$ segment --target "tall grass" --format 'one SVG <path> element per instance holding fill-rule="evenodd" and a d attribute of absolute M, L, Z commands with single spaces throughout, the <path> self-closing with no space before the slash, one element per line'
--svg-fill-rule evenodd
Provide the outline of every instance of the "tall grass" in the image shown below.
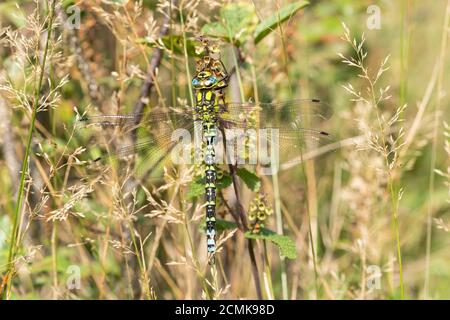
<path fill-rule="evenodd" d="M 42 31 L 46 32 L 46 36 L 44 49 L 40 64 L 36 69 L 39 71 L 38 79 L 36 83 L 35 82 L 33 101 L 27 138 L 25 144 L 25 149 L 23 157 L 18 190 L 12 225 L 12 229 L 10 238 L 8 258 L 7 262 L 6 281 L 6 288 L 2 290 L 2 299 L 9 298 L 11 293 L 11 285 L 14 271 L 14 263 L 17 253 L 20 248 L 19 237 L 19 231 L 22 214 L 25 188 L 25 180 L 29 171 L 29 159 L 33 136 L 35 129 L 35 124 L 38 111 L 40 107 L 40 100 L 44 77 L 46 73 L 47 61 L 47 57 L 49 50 L 49 46 L 52 39 L 52 33 L 55 14 L 55 9 L 56 1 L 52 1 L 51 3 L 47 3 L 49 10 L 46 23 L 46 28 Z"/>
<path fill-rule="evenodd" d="M 389 69 L 387 65 L 389 56 L 382 61 L 377 71 L 374 75 L 369 74 L 368 68 L 365 63 L 368 53 L 364 50 L 365 38 L 364 33 L 360 40 L 352 39 L 348 27 L 344 24 L 345 33 L 343 38 L 352 48 L 357 57 L 346 57 L 341 54 L 342 62 L 352 67 L 357 68 L 359 72 L 358 76 L 367 81 L 367 86 L 364 90 L 365 94 L 358 89 L 354 89 L 351 83 L 343 87 L 354 97 L 354 101 L 362 102 L 376 114 L 377 129 L 369 125 L 369 138 L 367 147 L 380 154 L 384 159 L 384 168 L 387 178 L 387 189 L 390 195 L 391 201 L 392 227 L 395 240 L 400 279 L 400 297 L 404 300 L 404 291 L 403 268 L 399 227 L 399 203 L 402 191 L 396 184 L 395 170 L 399 169 L 398 158 L 399 151 L 403 144 L 403 130 L 401 127 L 395 138 L 390 130 L 397 123 L 401 122 L 401 116 L 406 106 L 400 106 L 388 121 L 382 118 L 380 109 L 383 102 L 391 98 L 389 92 L 390 86 L 376 88 L 376 85 L 383 73 Z"/>

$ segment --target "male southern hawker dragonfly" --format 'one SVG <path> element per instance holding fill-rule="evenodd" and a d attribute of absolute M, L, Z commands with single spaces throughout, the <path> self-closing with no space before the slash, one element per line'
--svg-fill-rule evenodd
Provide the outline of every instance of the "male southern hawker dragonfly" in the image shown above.
<path fill-rule="evenodd" d="M 107 157 L 124 158 L 132 154 L 141 155 L 141 161 L 136 164 L 136 172 L 140 174 L 145 173 L 157 174 L 159 168 L 168 160 L 176 164 L 200 164 L 204 170 L 207 248 L 210 263 L 214 263 L 216 231 L 215 226 L 217 166 L 221 164 L 236 165 L 258 165 L 258 174 L 273 174 L 278 171 L 280 164 L 287 162 L 294 158 L 331 140 L 330 135 L 324 131 L 304 127 L 330 118 L 332 112 L 329 106 L 316 99 L 304 99 L 275 103 L 225 103 L 223 90 L 228 84 L 228 75 L 221 61 L 205 55 L 197 64 L 197 71 L 192 81 L 195 94 L 195 107 L 155 108 L 144 114 L 108 115 L 85 117 L 81 120 L 89 125 L 105 128 L 109 127 L 116 128 L 121 134 L 136 137 L 135 143 L 117 148 Z"/>

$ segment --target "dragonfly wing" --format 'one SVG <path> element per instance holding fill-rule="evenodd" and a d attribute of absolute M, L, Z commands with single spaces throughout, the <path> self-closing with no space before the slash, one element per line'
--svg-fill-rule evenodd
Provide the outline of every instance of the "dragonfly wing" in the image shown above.
<path fill-rule="evenodd" d="M 102 163 L 106 165 L 117 162 L 120 170 L 128 166 L 133 162 L 133 170 L 135 175 L 143 176 L 149 172 L 162 174 L 162 165 L 166 163 L 167 157 L 175 152 L 181 152 L 186 157 L 188 146 L 193 139 L 194 135 L 195 122 L 186 114 L 181 114 L 177 113 L 173 114 L 151 113 L 144 117 L 139 125 L 135 125 L 136 117 L 142 117 L 135 114 L 123 115 L 109 115 L 92 117 L 84 120 L 86 127 L 94 127 L 99 129 L 103 129 L 108 127 L 117 128 L 120 134 L 112 136 L 119 138 L 127 137 L 125 139 L 116 139 L 119 140 L 130 140 L 131 132 L 135 132 L 136 142 L 131 144 L 121 143 L 110 143 L 117 147 L 101 149 L 101 155 L 94 160 L 95 163 Z"/>
<path fill-rule="evenodd" d="M 323 147 L 335 143 L 333 137 L 325 131 L 316 130 L 293 126 L 281 128 L 273 127 L 250 129 L 242 128 L 225 130 L 227 154 L 231 154 L 233 163 L 267 166 L 275 164 L 279 167 L 292 161 L 297 161 L 306 155 L 311 158 L 311 154 Z"/>
<path fill-rule="evenodd" d="M 271 144 L 279 150 L 280 156 L 283 162 L 289 161 L 293 158 L 303 154 L 306 154 L 321 147 L 335 142 L 335 139 L 327 132 L 318 130 L 302 128 L 297 128 L 293 129 L 287 128 L 271 128 L 272 134 L 275 132 L 278 137 L 277 139 L 266 138 L 267 141 L 271 139 Z"/>
<path fill-rule="evenodd" d="M 254 103 L 250 102 L 244 103 L 230 103 L 220 106 L 221 118 L 231 126 L 236 127 L 242 127 L 246 128 L 251 126 L 255 126 L 260 128 L 271 127 L 283 127 L 292 123 L 302 124 L 304 126 L 309 123 L 316 124 L 330 118 L 333 113 L 332 108 L 327 104 L 317 99 L 296 99 L 284 102 L 262 103 Z"/>
<path fill-rule="evenodd" d="M 138 113 L 126 114 L 86 116 L 80 119 L 80 122 L 84 128 L 98 127 L 103 129 L 108 128 L 119 128 L 125 132 L 130 132 L 136 130 L 141 127 L 155 127 L 155 125 L 164 125 L 170 128 L 188 128 L 193 120 L 193 114 L 184 108 L 177 108 L 179 109 L 170 108 L 167 110 L 161 110 L 161 108 L 155 108 L 146 113 Z"/>
<path fill-rule="evenodd" d="M 318 128 L 323 121 L 329 119 L 333 112 L 329 105 L 317 99 L 298 99 L 283 102 L 261 103 L 228 103 L 220 106 L 219 111 L 220 115 L 219 120 L 222 127 L 229 131 L 243 131 L 241 138 L 236 140 L 236 144 L 246 143 L 246 148 L 241 148 L 247 161 L 254 162 L 256 157 L 250 153 L 256 153 L 259 165 L 264 165 L 269 154 L 274 151 L 280 164 L 286 163 L 322 146 L 333 142 L 333 138 L 326 132 L 316 129 L 307 129 L 308 127 Z M 240 134 L 231 133 L 233 139 Z M 235 145 L 234 155 L 239 153 Z"/>
<path fill-rule="evenodd" d="M 174 136 L 142 139 L 136 143 L 119 147 L 116 151 L 110 152 L 106 152 L 101 156 L 95 159 L 95 163 L 101 163 L 108 166 L 112 163 L 117 163 L 121 172 L 126 168 L 132 167 L 133 174 L 137 177 L 151 176 L 155 177 L 163 175 L 163 166 L 173 164 L 188 164 L 193 163 L 194 151 L 194 145 L 191 139 L 191 135 L 186 132 L 186 139 L 182 138 L 180 141 L 180 136 Z"/>

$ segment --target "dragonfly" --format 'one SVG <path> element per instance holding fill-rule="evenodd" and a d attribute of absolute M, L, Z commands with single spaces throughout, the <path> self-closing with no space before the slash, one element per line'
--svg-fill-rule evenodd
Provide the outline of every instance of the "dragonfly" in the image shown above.
<path fill-rule="evenodd" d="M 185 106 L 166 108 L 151 108 L 150 112 L 135 114 L 122 114 L 85 117 L 80 119 L 89 126 L 96 126 L 103 129 L 114 128 L 126 136 L 131 134 L 137 137 L 135 142 L 121 147 L 104 157 L 99 157 L 95 161 L 113 157 L 123 159 L 134 154 L 142 154 L 141 163 L 135 166 L 136 172 L 157 172 L 156 168 L 164 164 L 167 158 L 177 164 L 198 164 L 202 166 L 204 179 L 206 235 L 208 262 L 213 265 L 216 251 L 216 206 L 218 166 L 222 164 L 235 165 L 257 165 L 263 174 L 275 174 L 280 164 L 309 150 L 316 148 L 333 140 L 330 134 L 325 131 L 304 127 L 309 123 L 321 122 L 330 118 L 333 112 L 329 105 L 317 99 L 296 99 L 283 102 L 226 102 L 224 91 L 229 82 L 229 75 L 220 58 L 212 57 L 207 53 L 197 61 L 196 72 L 192 80 L 195 104 L 193 108 Z"/>

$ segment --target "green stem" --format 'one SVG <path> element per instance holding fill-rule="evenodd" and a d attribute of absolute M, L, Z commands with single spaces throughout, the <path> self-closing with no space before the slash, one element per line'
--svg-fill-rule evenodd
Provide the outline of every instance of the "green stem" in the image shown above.
<path fill-rule="evenodd" d="M 272 179 L 274 194 L 275 209 L 276 219 L 276 226 L 278 234 L 283 235 L 284 233 L 283 226 L 283 222 L 281 210 L 281 204 L 279 184 L 277 169 L 276 171 L 274 167 L 272 167 Z M 285 256 L 280 255 L 281 282 L 282 290 L 282 299 L 287 301 L 288 297 L 287 276 L 286 269 L 286 265 Z M 272 157 L 272 166 L 275 160 Z"/>
<path fill-rule="evenodd" d="M 401 299 L 404 300 L 404 291 L 403 270 L 401 250 L 401 245 L 399 229 L 398 210 L 398 202 L 399 202 L 397 189 L 394 184 L 395 182 L 391 171 L 387 152 L 385 151 L 384 158 L 385 156 L 385 164 L 387 169 L 388 181 L 388 188 L 390 193 L 392 210 L 392 220 L 394 236 L 395 236 L 397 256 L 399 266 L 400 286 L 400 291 Z M 373 81 L 369 77 L 365 69 L 366 77 L 368 80 L 370 86 L 372 102 L 375 108 L 376 112 L 377 120 L 381 133 L 381 137 L 383 148 L 386 148 L 387 144 L 385 140 L 386 131 L 383 125 L 379 111 L 379 107 L 377 99 L 375 95 L 375 89 Z"/>
<path fill-rule="evenodd" d="M 172 107 L 176 107 L 176 87 L 175 83 L 176 79 L 175 77 L 176 69 L 174 55 L 174 46 L 172 33 L 173 29 L 172 11 L 172 0 L 170 1 L 169 12 L 170 26 L 169 30 L 171 54 L 170 61 L 171 59 L 171 81 L 172 101 Z"/>
<path fill-rule="evenodd" d="M 188 219 L 187 214 L 184 214 L 184 223 L 183 223 L 185 230 L 185 234 L 188 240 L 189 246 L 192 253 L 192 257 L 197 275 L 198 276 L 207 299 L 211 300 L 215 297 L 211 293 L 208 287 L 208 283 L 205 274 L 201 270 L 200 262 L 198 260 L 196 250 L 191 233 L 189 227 L 189 223 Z M 186 208 L 185 208 L 183 200 L 185 198 L 182 190 L 177 187 L 175 190 L 174 195 L 178 195 L 178 200 L 179 206 L 182 212 L 187 212 Z"/>
<path fill-rule="evenodd" d="M 186 234 L 192 254 L 192 256 L 197 274 L 201 282 L 203 290 L 204 290 L 206 297 L 210 300 L 214 299 L 210 292 L 205 276 L 201 271 L 200 266 L 200 264 L 197 258 L 197 256 L 195 248 L 191 234 L 189 228 L 187 217 L 188 216 L 184 215 L 184 221 L 183 226 L 184 224 Z"/>
<path fill-rule="evenodd" d="M 389 153 L 386 149 L 387 145 L 385 137 L 386 137 L 386 131 L 380 116 L 379 104 L 380 100 L 376 97 L 374 81 L 370 77 L 368 73 L 368 69 L 362 66 L 362 62 L 364 59 L 361 52 L 357 47 L 355 43 L 349 42 L 356 53 L 361 65 L 360 68 L 362 70 L 364 78 L 367 79 L 370 95 L 369 99 L 371 99 L 376 114 L 378 126 L 381 133 L 381 141 L 383 148 L 383 153 L 386 169 L 388 181 L 388 192 L 390 192 L 392 216 L 392 226 L 396 244 L 397 257 L 399 266 L 400 286 L 400 291 L 401 299 L 404 300 L 404 291 L 403 270 L 401 250 L 401 245 L 399 229 L 398 210 L 398 192 L 395 186 L 395 180 L 392 174 L 393 173 L 389 162 Z"/>
<path fill-rule="evenodd" d="M 264 282 L 267 296 L 269 300 L 273 300 L 274 298 L 274 294 L 272 281 L 271 276 L 271 271 L 267 247 L 267 241 L 263 240 L 264 260 L 264 267 L 265 269 L 263 277 Z"/>
<path fill-rule="evenodd" d="M 272 299 L 276 298 L 275 297 L 273 289 L 273 283 L 271 277 L 271 273 L 270 262 L 268 258 L 267 244 L 267 240 L 262 240 L 264 248 L 264 252 L 265 272 L 264 279 L 266 286 L 266 290 L 270 294 Z M 282 234 L 282 224 L 281 209 L 280 211 L 281 204 L 278 183 L 278 177 L 276 173 L 272 176 L 277 180 L 277 182 L 273 182 L 274 186 L 275 198 L 275 207 L 277 223 L 277 232 Z M 282 292 L 282 297 L 285 301 L 288 295 L 287 292 L 287 280 L 285 264 L 285 257 L 280 255 L 281 265 Z M 256 69 L 253 63 L 254 60 L 252 59 L 250 66 L 251 73 L 254 90 L 254 98 L 256 103 L 259 104 L 259 95 L 257 85 Z M 281 226 L 281 231 L 280 233 L 279 226 Z"/>
<path fill-rule="evenodd" d="M 440 127 L 439 122 L 440 117 L 441 101 L 442 99 L 441 94 L 444 83 L 445 57 L 447 46 L 448 34 L 448 30 L 450 19 L 450 0 L 447 3 L 442 36 L 441 41 L 441 48 L 439 58 L 439 70 L 437 88 L 437 97 L 436 106 L 434 114 L 431 158 L 429 172 L 429 184 L 428 189 L 429 199 L 427 211 L 426 252 L 425 274 L 424 289 L 424 295 L 425 299 L 429 299 L 430 258 L 431 254 L 431 245 L 432 223 L 434 199 L 434 189 L 435 171 L 437 152 L 437 141 L 438 131 Z"/>
<path fill-rule="evenodd" d="M 308 234 L 311 247 L 311 251 L 313 263 L 314 273 L 314 281 L 316 297 L 317 299 L 319 294 L 318 274 L 317 265 L 316 252 L 314 244 L 314 239 L 312 231 L 312 227 L 309 200 L 307 196 L 306 199 L 306 207 L 308 223 Z M 305 165 L 303 159 L 303 153 L 301 150 L 301 162 L 302 172 L 305 178 L 305 188 L 307 192 L 308 186 L 308 177 L 307 177 Z"/>
<path fill-rule="evenodd" d="M 289 77 L 288 59 L 287 50 L 283 29 L 280 16 L 280 9 L 278 1 L 276 2 L 277 6 L 277 13 L 278 25 L 280 32 L 280 36 L 282 44 L 283 51 L 284 67 L 287 79 L 288 79 L 288 85 L 290 94 L 292 95 L 292 86 Z"/>
<path fill-rule="evenodd" d="M 400 28 L 400 105 L 403 105 L 405 102 L 405 96 L 406 82 L 405 78 L 404 55 L 404 35 L 405 13 L 405 4 L 407 0 L 403 0 L 401 5 Z"/>
<path fill-rule="evenodd" d="M 236 75 L 238 83 L 241 101 L 242 102 L 246 101 L 245 100 L 244 88 L 243 87 L 242 80 L 240 72 L 240 66 L 237 55 L 237 51 L 240 48 L 236 45 L 234 43 L 233 37 L 231 33 L 231 29 L 229 28 L 228 21 L 224 21 L 227 29 L 229 40 L 232 45 L 232 54 L 234 65 L 235 65 Z"/>
<path fill-rule="evenodd" d="M 398 211 L 398 197 L 394 187 L 394 183 L 391 176 L 389 174 L 389 185 L 392 202 L 393 212 L 393 225 L 396 241 L 396 246 L 398 262 L 399 266 L 400 284 L 400 292 L 401 298 L 403 301 L 405 297 L 404 292 L 403 268 L 402 259 L 399 228 Z"/>
<path fill-rule="evenodd" d="M 187 49 L 187 42 L 185 29 L 183 13 L 183 7 L 184 1 L 181 1 L 179 9 L 180 13 L 180 19 L 183 37 L 183 48 L 185 61 L 186 75 L 187 73 L 189 91 L 191 106 L 194 106 L 194 101 L 192 84 L 191 83 L 192 77 L 189 70 L 189 65 Z"/>
<path fill-rule="evenodd" d="M 56 300 L 58 298 L 57 293 L 58 281 L 57 260 L 57 222 L 53 220 L 52 224 L 51 243 L 52 264 L 52 269 L 53 283 L 55 295 L 54 296 Z"/>
<path fill-rule="evenodd" d="M 314 282 L 316 298 L 320 297 L 319 296 L 319 281 L 317 265 L 317 261 L 315 245 L 314 246 L 315 240 L 313 234 L 312 228 L 311 215 L 311 209 L 309 195 L 309 180 L 307 172 L 307 169 L 303 160 L 303 150 L 300 148 L 301 168 L 305 181 L 305 189 L 308 196 L 305 198 L 306 202 L 306 208 L 308 223 L 308 234 L 311 247 L 311 252 L 313 264 L 314 272 Z M 277 12 L 278 26 L 279 26 L 283 52 L 284 68 L 288 84 L 289 92 L 292 99 L 293 90 L 289 74 L 289 64 L 286 45 L 285 38 L 279 13 L 280 8 L 278 2 L 276 2 L 277 6 Z M 282 231 L 281 209 L 280 211 L 280 227 Z M 282 259 L 282 265 L 285 270 L 285 262 L 283 257 Z M 304 141 L 303 137 L 299 137 L 300 141 Z M 282 281 L 284 280 L 282 273 Z M 287 288 L 285 289 L 287 293 Z M 287 284 L 287 278 L 286 281 Z"/>
<path fill-rule="evenodd" d="M 26 145 L 23 163 L 22 162 L 20 181 L 14 213 L 13 224 L 8 257 L 7 270 L 7 276 L 8 274 L 6 289 L 2 294 L 2 298 L 9 298 L 10 295 L 12 278 L 14 270 L 14 261 L 19 245 L 17 242 L 19 230 L 19 218 L 23 205 L 24 190 L 26 173 L 28 170 L 28 165 L 32 141 L 36 118 L 39 106 L 39 97 L 42 87 L 43 80 L 45 72 L 48 50 L 52 32 L 55 9 L 55 2 L 53 0 L 49 15 L 49 20 L 47 28 L 47 37 L 43 57 L 41 63 L 38 84 L 35 88 L 32 112 Z"/>
<path fill-rule="evenodd" d="M 401 250 L 401 245 L 399 229 L 398 210 L 398 202 L 399 202 L 397 189 L 394 184 L 395 183 L 390 167 L 388 156 L 387 154 L 384 154 L 385 158 L 385 164 L 387 169 L 388 179 L 388 188 L 390 195 L 391 199 L 392 213 L 392 221 L 394 236 L 395 236 L 397 256 L 399 266 L 400 286 L 400 291 L 401 299 L 404 300 L 404 291 L 403 270 Z M 385 139 L 385 129 L 381 121 L 378 103 L 375 95 L 373 82 L 369 80 L 370 87 L 372 94 L 373 103 L 376 110 L 377 119 L 379 127 L 380 127 L 382 144 L 385 149 L 387 145 Z"/>
<path fill-rule="evenodd" d="M 139 247 L 137 241 L 135 234 L 135 231 L 131 218 L 127 225 L 131 238 L 140 270 L 143 284 L 143 288 L 144 293 L 149 300 L 151 299 L 151 295 L 148 277 L 147 274 L 144 253 L 144 251 L 141 244 Z"/>

